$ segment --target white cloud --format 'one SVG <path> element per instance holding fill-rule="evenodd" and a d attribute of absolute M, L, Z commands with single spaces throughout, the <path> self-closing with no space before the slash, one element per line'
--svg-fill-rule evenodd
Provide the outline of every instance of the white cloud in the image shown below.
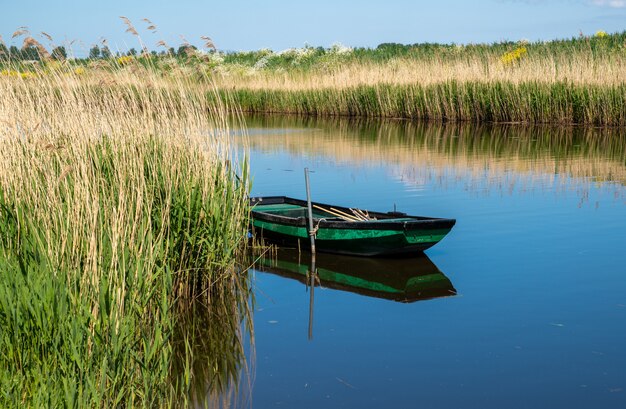
<path fill-rule="evenodd" d="M 626 7 L 626 0 L 592 0 L 592 4 L 603 7 L 619 8 L 623 8 Z"/>

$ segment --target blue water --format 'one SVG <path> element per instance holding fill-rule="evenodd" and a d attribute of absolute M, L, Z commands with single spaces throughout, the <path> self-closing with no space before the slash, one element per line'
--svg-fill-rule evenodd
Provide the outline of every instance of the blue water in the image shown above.
<path fill-rule="evenodd" d="M 404 130 L 401 140 L 386 138 L 387 127 L 372 125 L 379 133 L 363 135 L 340 122 L 303 123 L 287 120 L 250 136 L 250 158 L 254 196 L 283 195 L 305 198 L 303 167 L 311 168 L 311 192 L 315 201 L 386 211 L 396 208 L 409 214 L 456 218 L 458 224 L 442 242 L 426 252 L 429 258 L 452 282 L 458 295 L 406 304 L 323 287 L 315 287 L 313 338 L 308 338 L 310 292 L 303 283 L 268 273 L 255 272 L 255 369 L 252 396 L 252 408 L 370 408 L 393 407 L 450 408 L 626 408 L 626 192 L 620 172 L 626 161 L 614 146 L 589 153 L 590 138 L 565 143 L 557 151 L 536 146 L 532 132 L 509 130 L 504 137 L 498 129 L 482 130 L 479 137 L 489 139 L 476 155 L 437 147 L 442 138 L 423 139 L 424 129 Z M 582 177 L 575 172 L 551 172 L 545 161 L 563 159 L 594 163 L 618 169 Z M 502 142 L 525 147 L 500 154 Z M 423 153 L 429 149 L 437 153 L 435 160 Z M 409 152 L 401 158 L 395 157 L 395 151 Z M 461 139 L 478 137 L 467 131 Z M 351 147 L 363 148 L 351 157 Z M 455 142 L 454 129 L 446 139 Z"/>

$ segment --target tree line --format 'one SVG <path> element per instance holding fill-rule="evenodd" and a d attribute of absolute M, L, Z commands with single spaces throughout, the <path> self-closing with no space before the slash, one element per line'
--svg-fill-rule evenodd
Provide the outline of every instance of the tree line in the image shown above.
<path fill-rule="evenodd" d="M 108 46 L 93 45 L 89 50 L 88 59 L 108 59 L 123 56 L 137 56 L 141 54 L 148 54 L 152 56 L 159 56 L 169 55 L 184 58 L 188 56 L 192 50 L 198 50 L 194 45 L 185 44 L 177 48 L 171 47 L 167 50 L 146 52 L 139 53 L 134 47 L 125 52 L 112 52 Z M 0 42 L 0 61 L 4 60 L 25 61 L 38 61 L 42 59 L 41 52 L 37 47 L 33 46 L 19 48 L 14 45 L 7 47 L 4 43 Z M 50 57 L 55 60 L 64 60 L 68 58 L 68 53 L 65 46 L 57 46 L 52 49 L 50 53 Z"/>

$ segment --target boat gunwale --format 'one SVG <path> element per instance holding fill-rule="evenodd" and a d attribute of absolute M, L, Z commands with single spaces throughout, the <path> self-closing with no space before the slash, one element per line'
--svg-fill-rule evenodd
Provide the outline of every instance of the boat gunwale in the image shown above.
<path fill-rule="evenodd" d="M 330 220 L 323 218 L 314 218 L 315 224 L 321 228 L 325 228 L 359 230 L 402 230 L 407 231 L 425 229 L 425 230 L 446 229 L 451 229 L 456 223 L 456 219 L 439 218 L 419 216 L 413 216 L 390 212 L 388 213 L 372 211 L 368 213 L 375 217 L 382 217 L 383 220 L 367 221 Z M 270 205 L 275 204 L 291 204 L 300 206 L 306 208 L 307 204 L 306 201 L 285 196 L 267 196 L 265 197 L 256 197 L 250 198 L 250 204 L 253 206 L 251 210 L 255 219 L 291 226 L 306 227 L 308 218 L 304 216 L 294 217 L 285 216 L 264 212 L 260 209 L 255 211 L 256 206 Z M 327 204 L 316 202 L 312 202 L 313 205 L 329 208 L 331 207 L 344 212 L 351 212 L 349 208 L 341 206 Z"/>

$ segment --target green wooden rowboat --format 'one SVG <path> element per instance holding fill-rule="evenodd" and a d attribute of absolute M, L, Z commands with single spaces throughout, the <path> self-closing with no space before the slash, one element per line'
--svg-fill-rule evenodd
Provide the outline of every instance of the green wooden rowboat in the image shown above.
<path fill-rule="evenodd" d="M 360 256 L 403 256 L 419 254 L 442 240 L 455 224 L 455 220 L 427 217 L 411 216 L 398 212 L 366 212 L 344 207 L 317 203 L 313 203 L 313 221 L 316 250 L 321 252 Z M 284 246 L 310 249 L 307 206 L 307 201 L 281 196 L 251 198 L 252 235 L 261 237 L 269 242 Z"/>
<path fill-rule="evenodd" d="M 366 296 L 404 302 L 409 302 L 456 295 L 456 291 L 449 279 L 438 269 L 426 255 L 412 258 L 390 259 L 370 258 L 325 254 L 316 254 L 316 266 L 317 276 L 315 283 L 323 287 L 360 294 Z M 309 285 L 308 274 L 310 269 L 311 257 L 310 253 L 301 253 L 296 249 L 279 248 L 275 254 L 261 257 L 255 265 L 255 269 L 299 281 Z"/>

